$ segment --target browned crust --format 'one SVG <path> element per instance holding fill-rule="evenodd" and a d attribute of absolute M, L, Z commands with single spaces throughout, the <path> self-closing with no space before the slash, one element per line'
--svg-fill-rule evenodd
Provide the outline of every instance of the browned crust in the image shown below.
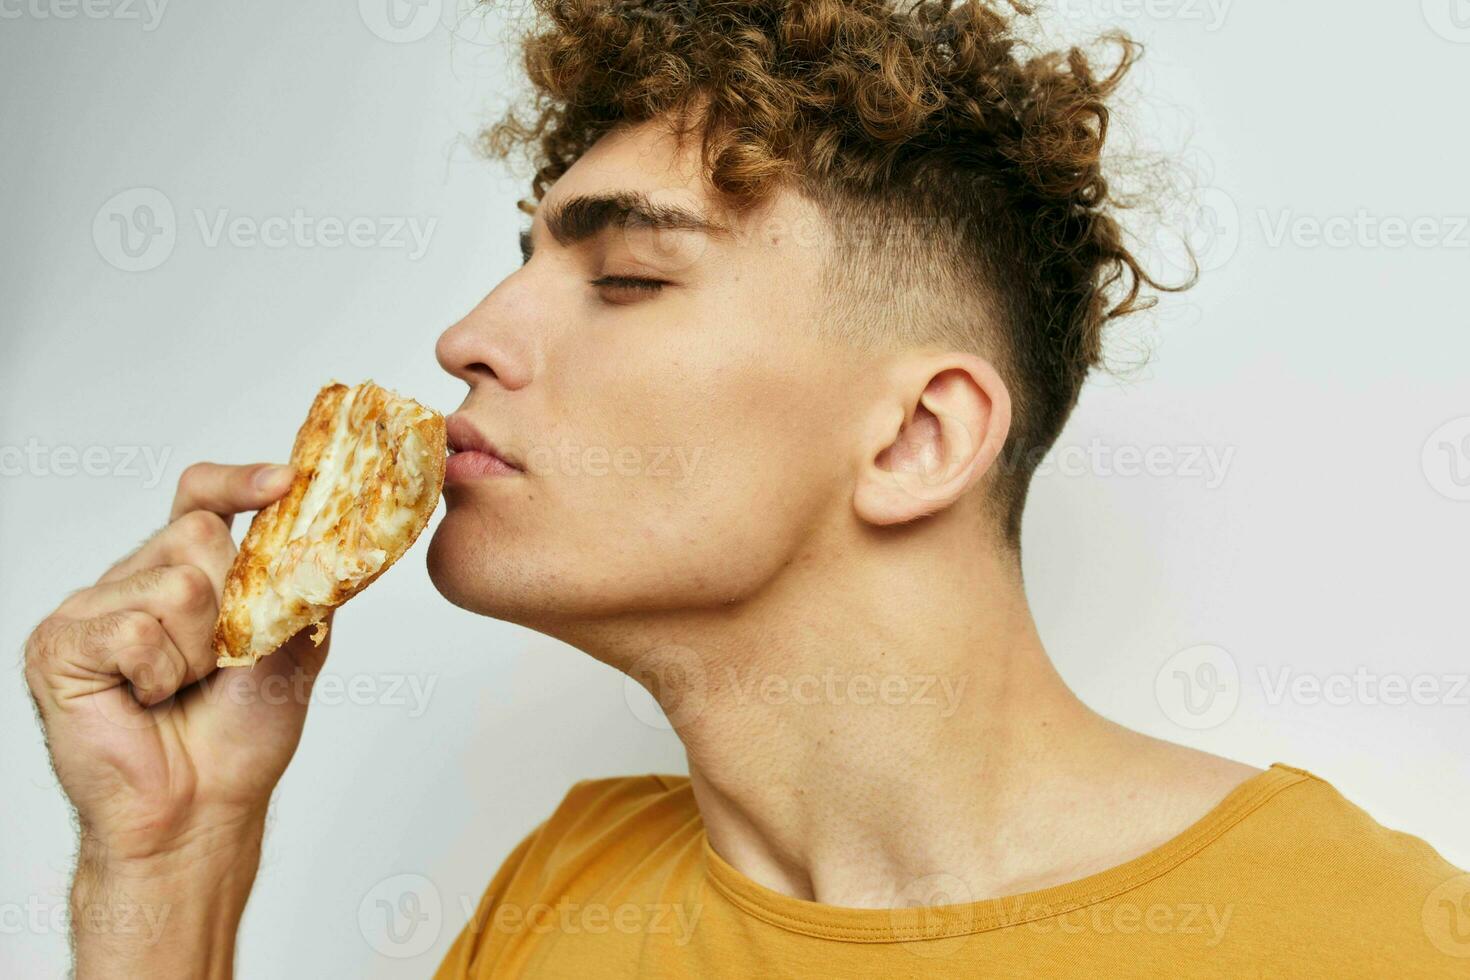
<path fill-rule="evenodd" d="M 289 460 L 297 472 L 286 495 L 256 513 L 227 576 L 213 638 L 220 666 L 251 664 L 269 652 L 251 656 L 249 648 L 253 632 L 244 599 L 265 585 L 272 559 L 285 544 L 329 440 L 336 414 L 350 388 L 334 382 L 319 390 L 295 439 Z M 425 471 L 427 491 L 421 495 L 406 533 L 393 543 L 380 569 L 356 585 L 341 582 L 326 605 L 335 609 L 373 583 L 412 546 L 432 516 L 441 496 L 446 458 L 446 436 L 443 416 L 429 409 L 432 415 L 411 425 L 428 450 Z M 375 518 L 380 500 L 378 492 L 384 482 L 393 482 L 400 444 L 388 447 L 395 455 L 365 481 L 359 495 L 369 503 L 362 514 L 346 513 L 325 536 L 337 536 L 339 547 L 353 547 L 355 542 L 346 540 L 349 530 Z M 357 403 L 365 408 L 359 426 L 375 425 L 386 413 L 423 406 L 365 381 Z M 319 618 L 313 640 L 320 644 L 327 627 Z M 303 547 L 299 540 L 290 546 Z"/>

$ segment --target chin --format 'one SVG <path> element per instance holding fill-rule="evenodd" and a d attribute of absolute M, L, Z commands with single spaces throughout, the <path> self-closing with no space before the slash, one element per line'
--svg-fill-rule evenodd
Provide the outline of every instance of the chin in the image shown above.
<path fill-rule="evenodd" d="M 541 566 L 551 557 L 543 546 L 530 559 L 518 554 L 503 536 L 498 537 L 487 529 L 483 516 L 468 510 L 451 510 L 434 530 L 427 549 L 426 568 L 433 586 L 452 604 L 473 613 L 534 628 L 552 618 L 581 612 L 571 607 L 579 590 L 563 576 Z"/>
<path fill-rule="evenodd" d="M 486 581 L 488 541 L 473 518 L 467 520 L 468 514 L 451 510 L 434 530 L 427 552 L 426 567 L 432 584 L 452 604 L 475 613 L 503 618 L 492 593 L 498 591 L 497 584 Z"/>
<path fill-rule="evenodd" d="M 686 543 L 699 540 L 699 528 L 712 522 L 703 520 L 665 529 L 658 538 L 578 533 L 546 534 L 542 529 L 518 528 L 466 505 L 450 507 L 430 538 L 425 564 L 433 585 L 449 602 L 465 610 L 542 631 L 611 618 L 697 610 L 724 609 L 757 593 L 791 561 L 795 537 L 765 539 L 707 539 L 696 549 Z M 726 519 L 726 526 L 740 519 L 733 515 Z"/>

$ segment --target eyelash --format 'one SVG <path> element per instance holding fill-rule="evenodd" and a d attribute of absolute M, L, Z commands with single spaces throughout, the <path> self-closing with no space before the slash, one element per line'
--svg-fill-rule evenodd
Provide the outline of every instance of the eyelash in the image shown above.
<path fill-rule="evenodd" d="M 590 281 L 591 286 L 606 287 L 628 288 L 640 293 L 653 294 L 659 292 L 665 283 L 659 280 L 636 277 L 606 275 Z"/>

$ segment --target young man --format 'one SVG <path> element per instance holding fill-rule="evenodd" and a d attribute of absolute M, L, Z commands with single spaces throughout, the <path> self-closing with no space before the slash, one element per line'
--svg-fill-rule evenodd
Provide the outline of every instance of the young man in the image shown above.
<path fill-rule="evenodd" d="M 525 263 L 439 339 L 439 361 L 470 390 L 450 422 L 446 514 L 428 549 L 431 578 L 452 603 L 559 637 L 646 684 L 686 744 L 690 775 L 585 781 L 506 860 L 439 970 L 439 976 L 1466 976 L 1468 959 L 1452 927 L 1470 881 L 1420 840 L 1382 827 L 1313 774 L 1281 764 L 1263 770 L 1146 737 L 1109 722 L 1078 701 L 1053 670 L 1028 609 L 1019 563 L 1020 518 L 1030 475 L 1072 409 L 1108 319 L 1140 307 L 1151 280 L 1125 248 L 1099 164 L 1116 72 L 1098 78 L 1081 52 L 1028 57 L 1013 39 L 1010 11 L 978 4 L 904 12 L 873 2 L 546 3 L 525 63 L 542 96 L 536 121 L 507 120 L 487 137 L 496 152 L 530 142 L 540 154 Z M 299 739 L 306 704 L 202 694 L 217 596 L 233 553 L 228 519 L 277 498 L 286 485 L 273 469 L 196 464 L 181 479 L 169 525 L 37 627 L 26 662 L 57 770 L 83 826 L 73 911 L 121 897 L 171 906 L 165 938 L 152 946 L 77 929 L 78 976 L 225 975 L 254 873 L 268 798 Z M 249 671 L 228 671 L 215 690 L 319 670 L 327 651 L 299 638 Z"/>

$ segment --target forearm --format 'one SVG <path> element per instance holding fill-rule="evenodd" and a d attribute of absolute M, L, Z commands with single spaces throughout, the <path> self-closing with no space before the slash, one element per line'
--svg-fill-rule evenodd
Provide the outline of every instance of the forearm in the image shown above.
<path fill-rule="evenodd" d="M 258 831 L 244 836 L 213 839 L 208 847 L 142 859 L 120 860 L 84 837 L 70 896 L 71 932 L 77 980 L 172 976 L 223 978 L 232 977 L 236 932 L 258 868 L 261 838 Z"/>

